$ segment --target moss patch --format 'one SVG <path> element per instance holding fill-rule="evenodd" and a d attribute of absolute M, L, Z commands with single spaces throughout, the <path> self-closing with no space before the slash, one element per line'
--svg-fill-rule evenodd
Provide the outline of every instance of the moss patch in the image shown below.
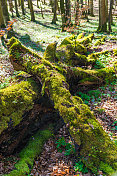
<path fill-rule="evenodd" d="M 15 170 L 11 171 L 11 173 L 10 174 L 6 174 L 3 176 L 24 176 L 30 173 L 30 169 L 32 168 L 34 161 L 35 157 L 39 155 L 41 153 L 43 145 L 44 145 L 45 141 L 49 139 L 52 135 L 52 130 L 53 129 L 49 128 L 45 130 L 39 131 L 31 138 L 30 139 L 27 145 L 21 152 L 19 155 L 20 159 L 15 165 Z"/>
<path fill-rule="evenodd" d="M 39 95 L 38 88 L 36 84 L 32 79 L 28 79 L 28 81 L 22 81 L 21 83 L 8 87 L 4 89 L 0 90 L 0 126 L 0 135 L 4 129 L 5 130 L 9 125 L 17 126 L 15 125 L 19 124 L 22 119 L 22 114 L 23 116 L 24 112 L 29 110 L 33 108 L 33 105 L 35 98 L 36 100 Z"/>

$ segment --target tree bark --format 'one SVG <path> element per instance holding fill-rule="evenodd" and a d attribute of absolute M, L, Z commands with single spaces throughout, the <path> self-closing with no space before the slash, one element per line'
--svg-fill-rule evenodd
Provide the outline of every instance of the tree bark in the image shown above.
<path fill-rule="evenodd" d="M 22 14 L 25 15 L 24 4 L 24 0 L 21 0 L 21 4 Z"/>
<path fill-rule="evenodd" d="M 31 15 L 31 21 L 35 21 L 35 17 L 33 7 L 32 0 L 29 0 L 30 11 Z"/>
<path fill-rule="evenodd" d="M 12 14 L 12 18 L 13 16 L 13 4 L 12 0 L 9 0 L 9 7 Z"/>
<path fill-rule="evenodd" d="M 93 0 L 89 0 L 89 12 L 90 16 L 94 17 L 93 8 Z"/>
<path fill-rule="evenodd" d="M 108 19 L 109 32 L 112 32 L 111 23 L 112 25 L 112 10 L 113 4 L 113 0 L 110 0 L 110 6 Z"/>
<path fill-rule="evenodd" d="M 4 18 L 6 24 L 8 24 L 8 21 L 10 21 L 9 15 L 8 11 L 7 2 L 6 0 L 1 0 L 2 9 Z"/>
<path fill-rule="evenodd" d="M 16 16 L 19 17 L 18 7 L 17 2 L 17 0 L 15 0 L 15 6 L 16 12 Z"/>
<path fill-rule="evenodd" d="M 57 16 L 57 0 L 54 0 L 54 13 L 52 21 L 52 24 L 56 24 Z"/>
<path fill-rule="evenodd" d="M 0 28 L 6 27 L 5 26 L 5 24 L 3 14 L 1 3 L 1 0 L 0 1 Z"/>
<path fill-rule="evenodd" d="M 67 26 L 71 25 L 71 5 L 70 0 L 65 0 L 66 11 L 65 15 L 66 17 L 65 18 L 66 24 Z"/>
<path fill-rule="evenodd" d="M 115 169 L 116 171 L 117 152 L 117 148 L 116 146 L 103 129 L 92 113 L 87 105 L 83 104 L 82 100 L 78 97 L 74 96 L 73 97 L 69 91 L 69 86 L 64 75 L 63 76 L 64 71 L 55 69 L 56 67 L 56 63 L 52 63 L 47 60 L 43 59 L 43 58 L 39 60 L 35 58 L 29 56 L 25 57 L 25 52 L 29 51 L 24 47 L 17 40 L 13 38 L 10 42 L 8 46 L 10 51 L 10 58 L 13 58 L 13 62 L 18 64 L 25 70 L 29 73 L 33 75 L 39 80 L 42 85 L 42 95 L 46 94 L 50 100 L 54 103 L 54 107 L 59 113 L 62 118 L 67 125 L 69 131 L 75 142 L 78 146 L 79 150 L 78 151 L 82 158 L 82 162 L 90 169 L 95 173 L 99 170 L 106 171 L 107 175 Z M 18 52 L 20 56 L 17 59 L 15 55 L 16 52 Z M 51 49 L 50 54 L 52 53 L 54 48 Z M 109 166 L 110 170 L 107 170 Z M 23 56 L 22 50 L 24 54 Z M 80 75 L 80 69 L 79 72 Z M 14 51 L 15 50 L 15 54 Z"/>
<path fill-rule="evenodd" d="M 62 31 L 63 33 L 65 31 L 64 27 L 65 29 L 65 11 L 64 4 L 64 0 L 60 0 L 60 7 L 61 11 L 62 25 Z"/>
<path fill-rule="evenodd" d="M 106 5 L 105 0 L 99 0 L 99 22 L 98 31 L 102 32 L 100 31 L 105 32 L 107 31 L 107 23 L 106 10 Z"/>

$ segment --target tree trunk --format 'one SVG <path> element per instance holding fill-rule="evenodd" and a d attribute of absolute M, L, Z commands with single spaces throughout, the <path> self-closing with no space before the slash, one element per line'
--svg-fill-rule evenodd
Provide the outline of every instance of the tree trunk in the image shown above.
<path fill-rule="evenodd" d="M 0 28 L 4 28 L 5 26 L 3 14 L 1 3 L 1 0 L 0 1 Z"/>
<path fill-rule="evenodd" d="M 18 6 L 21 6 L 21 0 L 18 0 Z"/>
<path fill-rule="evenodd" d="M 2 9 L 4 18 L 6 24 L 8 24 L 8 21 L 10 21 L 9 15 L 8 11 L 7 2 L 6 0 L 1 0 Z"/>
<path fill-rule="evenodd" d="M 24 4 L 24 0 L 21 0 L 21 4 L 22 14 L 25 15 Z"/>
<path fill-rule="evenodd" d="M 35 21 L 35 18 L 33 8 L 32 0 L 29 0 L 30 9 L 31 17 L 31 21 Z"/>
<path fill-rule="evenodd" d="M 102 32 L 106 32 L 107 30 L 107 22 L 106 11 L 106 7 L 105 0 L 99 0 L 99 22 L 98 31 Z"/>
<path fill-rule="evenodd" d="M 64 0 L 60 0 L 60 7 L 61 11 L 62 25 L 62 32 L 66 30 L 64 29 L 65 27 L 65 11 L 64 4 Z"/>
<path fill-rule="evenodd" d="M 12 0 L 9 0 L 9 7 L 12 14 L 12 18 L 13 16 L 13 4 Z"/>
<path fill-rule="evenodd" d="M 83 104 L 82 100 L 76 96 L 72 96 L 69 90 L 69 86 L 64 75 L 66 75 L 66 72 L 63 76 L 64 70 L 60 65 L 60 69 L 57 70 L 56 63 L 52 63 L 47 60 L 43 58 L 39 60 L 35 58 L 29 56 L 25 56 L 26 52 L 28 55 L 28 49 L 22 46 L 20 42 L 13 38 L 8 44 L 10 52 L 10 58 L 13 59 L 14 64 L 19 64 L 21 68 L 34 76 L 39 80 L 42 85 L 42 95 L 46 94 L 50 100 L 54 103 L 54 108 L 58 111 L 60 115 L 63 119 L 67 126 L 69 131 L 75 142 L 78 146 L 78 151 L 83 163 L 96 174 L 98 169 L 99 170 L 105 171 L 107 175 L 116 170 L 117 152 L 117 148 L 113 141 L 112 142 L 108 135 L 103 129 L 87 105 Z M 55 52 L 55 47 L 52 47 L 50 51 L 47 48 L 48 56 Z M 19 55 L 19 58 L 15 56 L 18 51 Z M 79 75 L 82 75 L 79 70 Z M 103 71 L 102 74 L 106 74 Z M 55 60 L 55 58 L 52 59 Z"/>
<path fill-rule="evenodd" d="M 113 0 L 110 0 L 110 6 L 108 19 L 109 32 L 112 32 L 111 25 L 111 24 L 112 20 L 111 22 L 112 16 L 112 12 Z"/>
<path fill-rule="evenodd" d="M 89 0 L 89 12 L 90 16 L 94 17 L 93 8 L 93 0 Z"/>
<path fill-rule="evenodd" d="M 66 17 L 65 18 L 66 24 L 67 26 L 71 25 L 71 7 L 70 0 L 65 0 L 66 11 L 65 15 Z"/>
<path fill-rule="evenodd" d="M 54 0 L 54 13 L 52 21 L 52 24 L 56 24 L 57 16 L 57 0 Z"/>
<path fill-rule="evenodd" d="M 75 25 L 79 25 L 80 24 L 79 19 L 79 0 L 77 0 L 76 3 L 76 7 L 74 8 L 76 8 L 75 21 Z"/>
<path fill-rule="evenodd" d="M 16 12 L 16 16 L 19 17 L 18 7 L 17 2 L 17 0 L 15 0 L 15 6 Z"/>

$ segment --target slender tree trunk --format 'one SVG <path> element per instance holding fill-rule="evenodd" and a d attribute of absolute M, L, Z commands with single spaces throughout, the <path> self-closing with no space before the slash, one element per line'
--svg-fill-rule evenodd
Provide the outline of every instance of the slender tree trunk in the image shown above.
<path fill-rule="evenodd" d="M 21 6 L 21 0 L 18 0 L 18 6 Z"/>
<path fill-rule="evenodd" d="M 8 0 L 9 2 L 9 7 L 12 14 L 12 18 L 13 16 L 13 5 L 12 0 Z"/>
<path fill-rule="evenodd" d="M 105 0 L 106 4 L 106 16 L 108 22 L 108 0 Z"/>
<path fill-rule="evenodd" d="M 112 13 L 113 0 L 110 0 L 110 4 L 109 15 L 108 20 L 109 32 L 112 32 L 111 25 Z"/>
<path fill-rule="evenodd" d="M 67 25 L 69 26 L 71 23 L 71 7 L 70 0 L 65 0 L 66 10 L 66 15 L 65 13 L 66 17 L 66 21 L 65 19 Z"/>
<path fill-rule="evenodd" d="M 94 16 L 93 9 L 93 0 L 89 0 L 89 12 L 90 16 Z"/>
<path fill-rule="evenodd" d="M 76 3 L 76 10 L 75 21 L 75 25 L 79 25 L 79 0 L 77 0 Z"/>
<path fill-rule="evenodd" d="M 54 0 L 54 13 L 52 21 L 52 24 L 56 24 L 57 16 L 57 0 Z"/>
<path fill-rule="evenodd" d="M 25 15 L 24 4 L 24 0 L 21 0 L 21 4 L 22 14 Z"/>
<path fill-rule="evenodd" d="M 5 24 L 3 14 L 1 3 L 1 0 L 0 1 L 0 28 L 6 27 L 5 26 Z"/>
<path fill-rule="evenodd" d="M 64 29 L 65 27 L 65 11 L 64 4 L 64 0 L 60 0 L 60 7 L 61 11 L 62 25 L 62 32 L 66 30 Z"/>
<path fill-rule="evenodd" d="M 4 18 L 6 24 L 8 24 L 8 21 L 10 21 L 9 15 L 8 11 L 7 2 L 6 0 L 1 0 L 2 9 Z"/>
<path fill-rule="evenodd" d="M 17 0 L 15 0 L 15 3 L 16 15 L 18 18 L 20 16 L 18 10 Z"/>
<path fill-rule="evenodd" d="M 99 0 L 99 22 L 98 31 L 105 32 L 107 31 L 107 22 L 106 11 L 106 7 L 105 0 Z"/>
<path fill-rule="evenodd" d="M 31 17 L 31 21 L 35 21 L 35 19 L 33 7 L 32 0 L 29 0 L 30 9 Z"/>

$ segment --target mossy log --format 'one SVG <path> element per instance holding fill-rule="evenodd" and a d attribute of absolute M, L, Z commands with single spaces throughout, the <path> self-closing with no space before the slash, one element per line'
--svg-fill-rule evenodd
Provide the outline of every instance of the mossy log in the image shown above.
<path fill-rule="evenodd" d="M 97 170 L 103 170 L 107 175 L 111 175 L 117 168 L 117 148 L 106 132 L 103 129 L 99 123 L 96 119 L 94 115 L 90 110 L 88 106 L 84 104 L 80 98 L 76 96 L 72 96 L 69 90 L 69 86 L 66 80 L 66 77 L 61 73 L 65 70 L 62 68 L 57 70 L 56 64 L 50 62 L 43 59 L 39 59 L 35 57 L 31 57 L 30 55 L 23 55 L 21 49 L 21 43 L 19 49 L 18 46 L 20 45 L 16 45 L 16 48 L 12 47 L 17 43 L 13 43 L 9 49 L 10 53 L 10 57 L 13 58 L 13 62 L 20 65 L 20 68 L 33 75 L 41 82 L 42 86 L 42 95 L 46 94 L 50 100 L 54 103 L 54 107 L 59 113 L 62 118 L 67 125 L 69 131 L 75 142 L 79 146 L 79 150 L 78 150 L 84 164 L 95 173 L 97 173 Z M 20 57 L 15 57 L 14 50 L 19 53 L 20 53 Z M 99 75 L 99 72 L 94 71 Z M 102 70 L 100 74 L 103 74 Z M 80 75 L 82 75 L 79 70 Z"/>
<path fill-rule="evenodd" d="M 41 94 L 41 85 L 37 84 L 32 78 L 26 78 L 28 79 L 19 83 L 6 88 L 0 90 L 0 152 L 5 155 L 7 155 L 12 154 L 17 147 L 22 143 L 22 145 L 25 144 L 28 139 L 27 136 L 29 136 L 38 129 L 46 123 L 55 119 L 59 118 L 58 114 L 50 103 L 46 97 L 42 97 Z"/>

